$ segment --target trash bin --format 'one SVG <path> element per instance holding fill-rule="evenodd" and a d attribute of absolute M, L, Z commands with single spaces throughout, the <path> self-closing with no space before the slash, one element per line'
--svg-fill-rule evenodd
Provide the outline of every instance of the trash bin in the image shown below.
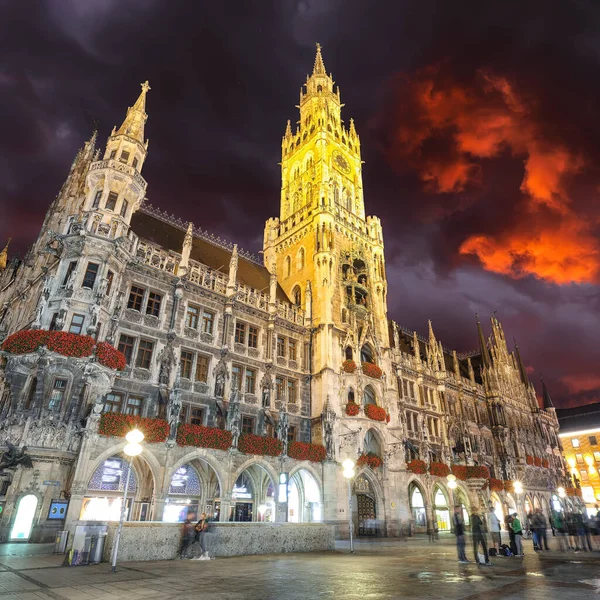
<path fill-rule="evenodd" d="M 54 554 L 65 554 L 66 548 L 68 542 L 69 532 L 67 531 L 59 531 L 56 536 L 54 550 Z"/>
<path fill-rule="evenodd" d="M 100 563 L 102 560 L 106 535 L 106 533 L 101 533 L 92 536 L 89 555 L 89 563 Z"/>

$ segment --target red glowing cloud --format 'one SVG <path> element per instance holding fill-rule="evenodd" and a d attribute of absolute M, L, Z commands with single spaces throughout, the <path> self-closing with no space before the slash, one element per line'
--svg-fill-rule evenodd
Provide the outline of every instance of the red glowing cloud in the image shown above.
<path fill-rule="evenodd" d="M 395 130 L 391 150 L 394 163 L 414 169 L 429 191 L 439 194 L 454 194 L 479 187 L 484 170 L 491 160 L 507 156 L 523 161 L 524 169 L 520 188 L 518 223 L 493 234 L 474 231 L 467 235 L 459 247 L 459 254 L 476 256 L 485 269 L 518 278 L 530 275 L 555 283 L 597 283 L 600 279 L 600 243 L 593 229 L 598 225 L 597 218 L 586 217 L 576 212 L 567 188 L 568 181 L 587 167 L 585 158 L 565 143 L 549 142 L 543 127 L 535 120 L 535 102 L 521 97 L 509 80 L 486 72 L 478 72 L 471 85 L 462 84 L 442 74 L 441 69 L 430 68 L 420 72 L 413 80 L 404 80 L 400 96 L 399 123 Z M 477 202 L 486 202 L 482 193 Z"/>

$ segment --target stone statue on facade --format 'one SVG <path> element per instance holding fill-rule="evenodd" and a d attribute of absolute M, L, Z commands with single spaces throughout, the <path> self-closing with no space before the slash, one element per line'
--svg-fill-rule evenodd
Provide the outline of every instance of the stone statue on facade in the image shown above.
<path fill-rule="evenodd" d="M 233 449 L 237 450 L 239 441 L 240 433 L 239 425 L 235 424 L 232 427 L 231 431 L 232 435 L 232 449 Z"/>
<path fill-rule="evenodd" d="M 176 388 L 170 392 L 167 408 L 167 419 L 169 426 L 169 441 L 175 442 L 177 435 L 177 429 L 181 412 L 182 404 L 180 390 Z"/>
<path fill-rule="evenodd" d="M 233 432 L 236 426 L 239 430 L 240 418 L 240 392 L 237 390 L 233 390 L 230 397 L 229 404 L 227 412 L 226 427 L 229 430 Z"/>
<path fill-rule="evenodd" d="M 265 373 L 261 381 L 261 385 L 262 399 L 261 403 L 263 408 L 270 408 L 270 402 L 272 386 L 272 381 L 271 376 L 267 373 Z"/>
<path fill-rule="evenodd" d="M 214 393 L 215 397 L 223 398 L 225 389 L 225 383 L 229 377 L 229 373 L 225 359 L 227 352 L 226 348 L 221 351 L 221 358 L 216 366 L 214 371 L 215 379 L 215 384 Z"/>
<path fill-rule="evenodd" d="M 39 329 L 41 326 L 43 316 L 45 311 L 48 304 L 48 300 L 44 294 L 42 294 L 39 301 L 34 322 L 33 321 L 32 328 L 35 329 Z"/>
<path fill-rule="evenodd" d="M 158 383 L 163 386 L 168 386 L 171 378 L 171 372 L 176 360 L 172 345 L 173 337 L 169 334 L 167 343 L 160 353 L 158 357 L 159 370 Z"/>
<path fill-rule="evenodd" d="M 21 464 L 24 468 L 33 468 L 32 458 L 26 453 L 27 447 L 25 446 L 19 449 L 9 441 L 6 441 L 7 449 L 0 458 L 0 474 L 4 473 L 5 469 L 14 470 Z"/>
<path fill-rule="evenodd" d="M 282 455 L 287 455 L 288 447 L 288 439 L 289 419 L 287 413 L 282 410 L 279 415 L 279 419 L 277 425 L 277 438 L 283 443 L 283 448 Z"/>
<path fill-rule="evenodd" d="M 330 409 L 329 399 L 328 397 L 322 415 L 323 440 L 326 451 L 326 458 L 331 461 L 335 460 L 334 428 L 334 425 L 336 417 L 335 412 Z"/>

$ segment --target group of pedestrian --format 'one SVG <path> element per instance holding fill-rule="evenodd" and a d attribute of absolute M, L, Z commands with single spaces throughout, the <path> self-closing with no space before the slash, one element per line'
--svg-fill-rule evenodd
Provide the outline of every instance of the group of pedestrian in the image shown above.
<path fill-rule="evenodd" d="M 201 560 L 208 560 L 212 559 L 209 555 L 206 544 L 206 537 L 209 526 L 209 522 L 206 513 L 202 513 L 198 521 L 194 524 L 195 513 L 189 512 L 184 523 L 183 522 L 180 556 L 181 559 Z M 191 552 L 194 545 L 198 545 L 199 551 Z"/>
<path fill-rule="evenodd" d="M 524 556 L 523 538 L 531 533 L 533 544 L 533 549 L 537 552 L 550 550 L 546 531 L 551 527 L 553 536 L 558 538 L 560 550 L 586 551 L 600 550 L 600 514 L 599 505 L 595 506 L 596 514 L 589 517 L 583 509 L 579 512 L 555 512 L 548 521 L 541 509 L 537 508 L 531 513 L 527 515 L 524 528 L 516 512 L 507 515 L 503 523 L 509 536 L 509 544 L 502 544 L 501 524 L 491 504 L 489 510 L 484 517 L 476 507 L 470 518 L 473 545 L 474 561 L 478 564 L 490 566 L 489 556 Z M 469 563 L 466 554 L 465 524 L 462 514 L 462 507 L 458 506 L 454 508 L 453 523 L 456 538 L 459 563 Z M 488 532 L 491 536 L 492 545 L 488 550 L 487 541 Z"/>
<path fill-rule="evenodd" d="M 561 551 L 573 551 L 577 552 L 582 551 L 587 552 L 589 551 L 600 550 L 600 509 L 598 505 L 595 505 L 595 514 L 588 516 L 587 511 L 573 512 L 557 512 L 552 515 L 551 522 L 553 533 L 558 539 L 559 545 Z"/>

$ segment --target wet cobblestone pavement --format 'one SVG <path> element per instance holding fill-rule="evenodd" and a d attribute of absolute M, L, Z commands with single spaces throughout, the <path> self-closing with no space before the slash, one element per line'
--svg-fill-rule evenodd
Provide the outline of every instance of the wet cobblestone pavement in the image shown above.
<path fill-rule="evenodd" d="M 524 558 L 494 557 L 492 567 L 458 564 L 453 539 L 447 538 L 433 544 L 419 539 L 358 541 L 355 554 L 348 554 L 348 543 L 340 542 L 336 552 L 235 557 L 204 561 L 176 561 L 123 563 L 114 575 L 107 564 L 84 567 L 60 567 L 61 556 L 0 556 L 0 600 L 87 600 L 96 598 L 136 600 L 146 598 L 185 600 L 199 598 L 208 600 L 333 599 L 396 599 L 436 598 L 470 600 L 532 600 L 600 598 L 600 553 L 567 553 L 551 552 L 536 554 L 530 549 Z"/>

